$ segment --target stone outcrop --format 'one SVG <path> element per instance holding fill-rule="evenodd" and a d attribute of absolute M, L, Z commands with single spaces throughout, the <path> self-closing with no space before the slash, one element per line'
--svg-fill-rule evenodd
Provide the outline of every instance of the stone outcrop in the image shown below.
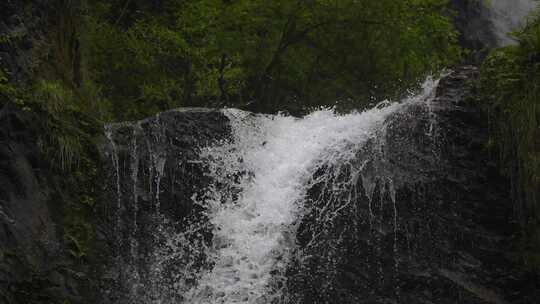
<path fill-rule="evenodd" d="M 491 49 L 498 46 L 497 36 L 494 32 L 494 26 L 490 18 L 489 11 L 487 7 L 489 4 L 484 1 L 470 0 L 450 0 L 451 7 L 457 12 L 454 18 L 454 24 L 460 35 L 459 39 L 462 46 L 476 51 Z"/>
<path fill-rule="evenodd" d="M 4 96 L 4 92 L 0 92 L 0 302 L 8 304 L 53 303 L 77 303 L 83 301 L 83 293 L 89 286 L 87 274 L 79 271 L 81 268 L 70 253 L 71 248 L 65 234 L 66 204 L 75 200 L 64 187 L 64 175 L 52 169 L 38 143 L 41 134 L 36 122 L 38 114 L 22 111 L 9 96 Z M 50 45 L 46 42 L 51 30 L 50 18 L 52 1 L 33 0 L 29 1 L 6 0 L 0 2 L 0 67 L 2 74 L 8 77 L 11 85 L 20 89 L 28 84 L 50 52 Z"/>
<path fill-rule="evenodd" d="M 390 117 L 384 136 L 365 147 L 352 167 L 359 165 L 371 167 L 359 180 L 351 200 L 350 192 L 336 192 L 335 188 L 314 184 L 304 205 L 311 209 L 298 223 L 299 259 L 293 261 L 288 271 L 287 300 L 296 303 L 496 303 L 534 303 L 540 289 L 538 276 L 521 270 L 513 252 L 517 229 L 512 220 L 513 213 L 508 182 L 498 174 L 497 168 L 484 145 L 488 136 L 486 120 L 478 106 L 473 103 L 469 82 L 479 75 L 476 68 L 464 65 L 440 81 L 436 98 L 427 105 L 416 104 Z M 140 122 L 117 124 L 108 126 L 109 143 L 103 147 L 109 163 L 107 212 L 108 233 L 101 235 L 109 244 L 111 261 L 103 286 L 115 286 L 106 293 L 105 303 L 126 303 L 137 299 L 141 304 L 159 298 L 177 302 L 182 300 L 182 289 L 194 285 L 197 278 L 181 277 L 187 259 L 194 262 L 196 270 L 212 266 L 205 264 L 204 251 L 176 252 L 165 245 L 170 237 L 194 221 L 205 221 L 204 212 L 192 199 L 203 195 L 209 181 L 199 154 L 200 148 L 230 138 L 228 120 L 220 111 L 188 109 L 167 112 Z M 350 202 L 349 207 L 340 209 L 332 218 L 317 213 L 316 204 L 330 200 Z M 212 239 L 211 230 L 202 230 L 198 236 L 209 245 Z M 335 177 L 336 184 L 349 175 L 345 165 Z M 371 184 L 374 189 L 364 189 Z"/>
<path fill-rule="evenodd" d="M 0 302 L 8 304 L 15 303 L 58 303 L 68 300 L 75 301 L 80 298 L 80 284 L 83 274 L 76 272 L 63 235 L 63 210 L 67 195 L 61 186 L 60 177 L 50 170 L 50 166 L 44 159 L 37 142 L 38 137 L 35 130 L 31 128 L 33 116 L 19 110 L 15 107 L 8 104 L 0 109 Z"/>
<path fill-rule="evenodd" d="M 365 160 L 375 168 L 372 178 L 376 187 L 372 197 L 366 197 L 365 178 L 359 180 L 355 187 L 362 190 L 353 193 L 349 208 L 339 210 L 339 215 L 323 222 L 316 206 L 302 221 L 298 235 L 299 244 L 303 255 L 310 258 L 297 261 L 290 270 L 289 289 L 299 303 L 496 303 L 534 303 L 539 294 L 540 281 L 537 274 L 521 271 L 514 252 L 514 239 L 519 232 L 512 219 L 513 211 L 508 182 L 500 176 L 485 147 L 488 137 L 487 121 L 477 105 L 471 103 L 471 94 L 468 84 L 478 73 L 474 67 L 461 67 L 441 80 L 436 97 L 429 107 L 415 106 L 391 118 L 380 153 L 374 158 L 359 154 L 359 162 L 365 166 Z M 315 185 L 310 191 L 308 204 L 321 204 L 321 198 L 346 201 L 351 200 L 349 192 L 340 194 L 322 185 Z"/>
<path fill-rule="evenodd" d="M 207 146 L 229 138 L 230 130 L 227 117 L 218 110 L 187 108 L 165 112 L 141 121 L 107 125 L 106 130 L 108 141 L 104 142 L 103 152 L 107 160 L 104 204 L 99 218 L 103 220 L 99 225 L 101 229 L 100 240 L 108 250 L 105 254 L 110 262 L 103 266 L 104 279 L 102 283 L 104 292 L 101 303 L 149 303 L 154 299 L 168 298 L 172 302 L 182 299 L 177 285 L 187 285 L 195 283 L 191 278 L 183 278 L 181 269 L 189 262 L 195 267 L 205 267 L 203 252 L 174 252 L 179 246 L 167 245 L 176 242 L 175 237 L 194 221 L 205 222 L 202 208 L 194 203 L 194 198 L 204 195 L 209 179 L 205 174 L 205 163 L 199 159 L 199 151 Z M 211 242 L 211 232 L 202 230 L 196 235 L 204 242 Z"/>
<path fill-rule="evenodd" d="M 508 181 L 500 177 L 484 146 L 487 136 L 486 120 L 477 106 L 471 103 L 467 81 L 476 77 L 476 69 L 464 66 L 442 80 L 437 97 L 430 110 L 415 108 L 395 118 L 389 127 L 380 163 L 368 158 L 376 169 L 393 175 L 393 184 L 376 180 L 372 197 L 366 197 L 364 188 L 354 200 L 357 207 L 323 225 L 320 246 L 306 247 L 313 234 L 314 217 L 308 214 L 299 225 L 298 243 L 310 259 L 295 262 L 290 270 L 289 294 L 300 303 L 504 303 L 527 304 L 538 302 L 540 287 L 538 274 L 521 271 L 514 252 L 516 228 L 513 223 Z M 62 175 L 50 169 L 37 143 L 38 135 L 32 127 L 34 118 L 7 101 L 0 100 L 0 302 L 9 304 L 50 303 L 134 303 L 133 298 L 142 303 L 149 303 L 165 293 L 171 301 L 181 301 L 182 296 L 175 285 L 180 279 L 186 287 L 195 284 L 194 278 L 181 277 L 179 270 L 186 262 L 186 255 L 176 256 L 163 246 L 176 231 L 181 231 L 189 221 L 204 221 L 204 211 L 191 199 L 202 195 L 208 182 L 204 163 L 199 160 L 199 150 L 220 140 L 229 140 L 230 129 L 227 118 L 219 111 L 200 109 L 175 110 L 138 122 L 111 125 L 106 129 L 109 140 L 104 140 L 103 196 L 95 209 L 96 251 L 100 255 L 85 272 L 77 272 L 64 235 L 63 213 L 66 201 L 72 200 L 61 186 Z M 43 49 L 49 23 L 49 1 L 0 0 L 0 65 L 9 71 L 13 82 L 25 83 L 48 52 Z M 496 46 L 496 39 L 480 1 L 454 0 L 451 5 L 457 9 L 456 26 L 461 33 L 461 44 L 477 50 Z M 205 268 L 204 256 L 183 251 L 193 263 L 190 267 Z M 197 235 L 203 244 L 211 241 L 211 231 L 202 229 Z M 324 189 L 315 186 L 310 192 L 311 196 L 324 194 Z"/>

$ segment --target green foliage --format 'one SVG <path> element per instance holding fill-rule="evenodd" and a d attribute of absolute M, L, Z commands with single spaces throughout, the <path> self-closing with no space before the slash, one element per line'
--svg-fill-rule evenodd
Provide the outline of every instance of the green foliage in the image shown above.
<path fill-rule="evenodd" d="M 75 264 L 75 267 L 84 267 L 88 261 L 92 261 L 92 256 L 95 251 L 95 222 L 91 219 L 94 215 L 94 210 L 99 184 L 96 165 L 97 161 L 97 157 L 94 144 L 85 142 L 84 145 L 84 151 L 77 167 L 61 182 L 66 194 L 70 196 L 65 200 L 63 224 L 64 232 L 64 239 L 67 246 L 67 251 Z M 88 156 L 93 154 L 93 159 Z"/>
<path fill-rule="evenodd" d="M 17 94 L 18 90 L 17 89 L 13 84 L 9 82 L 8 72 L 4 69 L 0 68 L 0 95 L 5 98 L 14 98 Z"/>
<path fill-rule="evenodd" d="M 40 145 L 54 170 L 63 177 L 58 182 L 65 196 L 56 198 L 63 202 L 63 218 L 64 238 L 72 259 L 78 264 L 83 263 L 88 256 L 92 245 L 95 233 L 91 220 L 92 214 L 97 193 L 97 163 L 98 153 L 96 149 L 95 139 L 100 130 L 98 121 L 86 115 L 80 106 L 81 102 L 77 93 L 63 84 L 60 80 L 54 81 L 40 80 L 32 90 L 31 100 L 35 101 L 31 106 L 34 113 L 40 116 L 38 123 L 40 130 Z"/>
<path fill-rule="evenodd" d="M 91 219 L 98 190 L 96 140 L 103 122 L 136 119 L 179 106 L 231 106 L 271 112 L 282 110 L 300 112 L 315 106 L 340 104 L 343 108 L 358 108 L 373 100 L 399 95 L 415 84 L 427 73 L 436 71 L 458 59 L 461 51 L 456 45 L 457 35 L 451 24 L 446 0 L 296 0 L 265 1 L 261 0 L 171 0 L 157 1 L 135 0 L 50 0 L 49 25 L 39 51 L 44 59 L 32 74 L 29 87 L 21 92 L 9 83 L 6 71 L 0 71 L 0 95 L 21 96 L 15 101 L 36 115 L 41 147 L 51 163 L 52 170 L 63 178 L 59 182 L 65 196 L 57 198 L 63 208 L 64 238 L 74 262 L 78 265 L 84 264 L 91 254 L 95 231 Z"/>
<path fill-rule="evenodd" d="M 23 38 L 24 38 L 25 33 L 22 31 L 15 31 L 7 33 L 4 34 L 0 34 L 0 45 L 10 45 L 15 43 L 19 41 Z"/>
<path fill-rule="evenodd" d="M 481 89 L 484 99 L 488 101 L 485 106 L 490 116 L 492 124 L 492 141 L 496 145 L 504 172 L 512 179 L 513 193 L 517 214 L 524 229 L 524 251 L 531 261 L 538 260 L 540 254 L 540 160 L 540 42 L 540 17 L 533 21 L 522 31 L 515 34 L 518 41 L 518 45 L 492 51 L 482 67 Z M 535 264 L 540 267 L 540 263 Z"/>
<path fill-rule="evenodd" d="M 41 123 L 44 131 L 40 143 L 42 148 L 53 165 L 63 170 L 68 171 L 77 163 L 82 151 L 82 146 L 80 137 L 85 135 L 78 127 L 75 121 L 75 103 L 73 91 L 65 88 L 61 82 L 57 82 L 41 80 L 36 85 L 33 91 L 34 93 L 33 100 L 37 100 L 39 108 L 34 110 L 42 114 Z"/>
<path fill-rule="evenodd" d="M 26 95 L 27 106 L 41 117 L 39 121 L 42 130 L 40 143 L 43 150 L 55 168 L 65 172 L 71 172 L 77 168 L 86 151 L 87 146 L 92 142 L 101 121 L 106 116 L 98 86 L 87 78 L 81 44 L 81 19 L 83 7 L 80 0 L 56 0 L 51 3 L 50 29 L 47 36 L 46 51 L 46 57 L 39 67 L 31 80 L 32 84 Z"/>
<path fill-rule="evenodd" d="M 44 41 L 39 44 L 42 57 L 34 58 L 37 64 L 31 79 L 22 83 L 15 83 L 10 79 L 8 71 L 0 70 L 0 94 L 29 112 L 36 118 L 33 126 L 37 131 L 38 143 L 50 165 L 51 184 L 55 184 L 61 193 L 56 193 L 59 197 L 53 197 L 54 204 L 60 206 L 63 236 L 66 246 L 74 264 L 69 266 L 78 271 L 88 259 L 92 248 L 95 235 L 95 228 L 92 223 L 93 210 L 98 191 L 97 168 L 99 154 L 97 150 L 96 141 L 101 131 L 103 119 L 107 117 L 106 102 L 102 97 L 99 86 L 85 75 L 88 74 L 83 56 L 82 38 L 81 34 L 82 2 L 77 0 L 56 0 L 51 2 L 50 23 Z"/>
<path fill-rule="evenodd" d="M 178 106 L 226 106 L 245 107 L 250 104 L 252 109 L 265 111 L 296 110 L 323 105 L 332 105 L 338 100 L 351 100 L 350 106 L 360 107 L 373 97 L 378 99 L 395 95 L 414 85 L 427 73 L 438 70 L 459 58 L 461 50 L 456 46 L 457 36 L 449 19 L 446 0 L 379 0 L 298 1 L 280 0 L 276 1 L 246 0 L 232 1 L 210 0 L 181 1 L 173 0 L 150 4 L 145 1 L 99 1 L 90 7 L 85 24 L 88 61 L 92 71 L 91 76 L 100 87 L 104 96 L 109 100 L 114 119 L 122 120 L 136 118 Z"/>

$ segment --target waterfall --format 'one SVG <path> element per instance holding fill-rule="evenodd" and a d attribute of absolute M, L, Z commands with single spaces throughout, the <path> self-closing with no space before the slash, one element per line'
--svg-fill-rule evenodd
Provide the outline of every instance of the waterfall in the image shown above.
<path fill-rule="evenodd" d="M 419 94 L 410 96 L 399 102 L 383 102 L 366 111 L 340 115 L 329 109 L 318 110 L 302 118 L 280 115 L 261 115 L 233 109 L 224 110 L 218 114 L 228 119 L 229 136 L 200 145 L 191 156 L 187 156 L 182 142 L 186 128 L 166 120 L 185 112 L 162 113 L 154 119 L 130 124 L 110 125 L 107 129 L 112 167 L 111 173 L 114 221 L 122 221 L 114 225 L 116 247 L 124 256 L 116 261 L 119 275 L 116 283 L 126 290 L 123 303 L 159 304 L 180 303 L 200 304 L 229 303 L 291 303 L 300 297 L 291 285 L 291 273 L 309 269 L 311 250 L 318 250 L 325 259 L 326 275 L 331 276 L 333 262 L 337 261 L 330 248 L 336 249 L 343 236 L 329 236 L 335 221 L 356 210 L 355 217 L 359 216 L 361 210 L 370 210 L 361 216 L 361 222 L 368 222 L 373 244 L 382 243 L 383 237 L 377 235 L 389 225 L 393 250 L 393 277 L 398 273 L 398 211 L 395 188 L 414 175 L 400 176 L 386 156 L 389 137 L 400 145 L 400 138 L 386 133 L 388 128 L 399 129 L 396 124 L 405 122 L 421 112 L 427 124 L 421 128 L 427 137 L 432 137 L 436 123 L 431 103 L 435 95 L 438 81 L 428 78 Z M 181 217 L 166 214 L 182 203 L 170 194 L 185 186 L 195 188 L 181 197 L 190 201 L 190 211 Z M 171 125 L 178 130 L 164 129 L 164 125 Z M 187 184 L 176 184 L 182 177 Z M 388 209 L 392 213 L 389 219 L 385 218 Z M 377 271 L 382 276 L 382 264 Z M 379 252 L 384 245 L 377 245 Z"/>
<path fill-rule="evenodd" d="M 525 25 L 527 21 L 527 17 L 534 9 L 538 7 L 538 1 L 534 0 L 490 0 L 487 4 L 489 12 L 490 18 L 493 24 L 495 34 L 498 40 L 499 46 L 506 46 L 514 43 L 514 41 L 508 34 L 518 29 Z"/>
<path fill-rule="evenodd" d="M 330 110 L 316 111 L 301 119 L 285 116 L 256 115 L 238 110 L 225 110 L 232 126 L 233 142 L 208 148 L 203 153 L 203 159 L 207 160 L 214 183 L 209 191 L 207 200 L 200 202 L 206 208 L 208 217 L 213 229 L 213 243 L 207 254 L 213 267 L 201 275 L 197 286 L 188 293 L 185 303 L 274 303 L 283 297 L 281 288 L 286 280 L 286 270 L 292 254 L 297 251 L 295 237 L 299 221 L 310 206 L 305 206 L 306 193 L 315 183 L 328 182 L 335 172 L 327 172 L 314 179 L 314 175 L 323 168 L 338 168 L 354 160 L 367 142 L 382 138 L 388 116 L 414 103 L 423 102 L 433 95 L 434 81 L 428 82 L 423 93 L 399 103 L 384 103 L 361 113 L 338 115 Z M 359 167 L 349 180 L 353 181 L 363 175 L 366 189 L 373 192 L 375 180 L 362 173 L 363 168 Z M 328 213 L 339 214 L 339 209 L 347 208 L 347 204 L 330 208 L 331 203 L 327 201 Z M 333 192 L 346 185 L 335 184 Z M 392 176 L 385 176 L 390 186 Z"/>

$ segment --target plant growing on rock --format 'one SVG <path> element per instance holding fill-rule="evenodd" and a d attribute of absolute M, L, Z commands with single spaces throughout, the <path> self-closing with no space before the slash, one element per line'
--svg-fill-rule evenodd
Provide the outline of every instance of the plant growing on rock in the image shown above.
<path fill-rule="evenodd" d="M 513 186 L 511 190 L 514 198 L 516 214 L 523 229 L 523 240 L 521 249 L 525 262 L 533 267 L 540 267 L 540 88 L 540 15 L 528 24 L 526 28 L 514 34 L 519 44 L 500 49 L 494 50 L 486 60 L 482 68 L 482 76 L 480 85 L 483 98 L 487 101 L 484 105 L 490 117 L 492 132 L 491 142 L 496 146 L 503 170 L 510 178 Z"/>

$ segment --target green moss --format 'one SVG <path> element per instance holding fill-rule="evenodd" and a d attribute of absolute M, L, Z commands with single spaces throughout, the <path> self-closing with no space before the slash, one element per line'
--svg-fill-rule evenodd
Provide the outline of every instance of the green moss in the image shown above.
<path fill-rule="evenodd" d="M 86 263 L 93 250 L 95 235 L 94 221 L 92 219 L 97 195 L 98 185 L 96 164 L 97 160 L 94 158 L 89 158 L 89 153 L 98 153 L 93 148 L 86 151 L 77 169 L 72 172 L 71 178 L 66 181 L 66 186 L 72 198 L 68 203 L 65 209 L 66 213 L 64 221 L 65 229 L 65 239 L 69 247 L 69 252 L 71 256 L 77 263 L 82 264 Z"/>
<path fill-rule="evenodd" d="M 51 189 L 57 189 L 51 202 L 58 209 L 54 216 L 58 224 L 69 260 L 63 266 L 74 272 L 87 272 L 95 249 L 95 233 L 94 208 L 98 192 L 97 167 L 99 154 L 97 150 L 96 141 L 101 131 L 103 112 L 100 107 L 99 88 L 85 76 L 86 72 L 81 56 L 81 48 L 79 32 L 81 5 L 80 1 L 54 0 L 51 4 L 50 27 L 44 40 L 39 43 L 45 56 L 33 58 L 37 64 L 31 78 L 19 83 L 14 83 L 6 69 L 0 69 L 0 92 L 1 98 L 17 105 L 35 118 L 32 123 L 38 137 L 38 143 L 49 166 L 48 181 Z M 29 303 L 35 300 L 28 295 L 39 296 L 48 286 L 42 277 L 36 276 L 14 288 L 19 298 L 28 297 Z M 2 253 L 5 258 L 8 253 Z"/>
<path fill-rule="evenodd" d="M 20 106 L 25 107 L 20 97 L 20 91 L 17 86 L 12 83 L 9 78 L 9 73 L 7 70 L 0 67 L 0 96 L 3 97 L 2 100 L 11 100 Z"/>
<path fill-rule="evenodd" d="M 521 248 L 528 265 L 540 266 L 537 258 L 540 253 L 540 115 L 540 17 L 528 25 L 524 30 L 515 34 L 518 41 L 517 45 L 495 50 L 488 57 L 482 67 L 480 83 L 481 93 L 485 108 L 489 115 L 491 124 L 491 131 L 490 146 L 495 147 L 498 152 L 502 170 L 511 180 L 513 186 L 511 190 L 515 205 L 516 215 L 522 227 L 523 234 Z"/>
<path fill-rule="evenodd" d="M 73 91 L 67 88 L 59 81 L 54 81 L 40 80 L 33 89 L 32 100 L 34 100 L 33 109 L 41 115 L 40 123 L 44 132 L 41 132 L 41 137 L 40 144 L 44 153 L 54 166 L 60 168 L 61 170 L 68 171 L 75 165 L 76 165 L 81 157 L 83 147 L 81 141 L 85 134 L 79 129 L 75 115 L 77 111 L 76 102 Z"/>

